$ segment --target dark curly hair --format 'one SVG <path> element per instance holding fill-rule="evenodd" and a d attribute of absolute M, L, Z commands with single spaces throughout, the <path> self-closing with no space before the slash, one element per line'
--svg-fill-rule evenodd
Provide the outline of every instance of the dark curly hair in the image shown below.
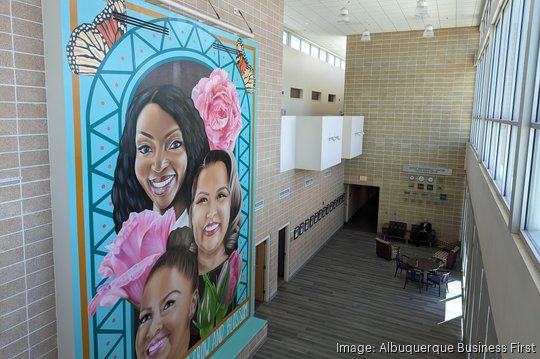
<path fill-rule="evenodd" d="M 190 280 L 192 292 L 198 289 L 198 264 L 196 254 L 189 250 L 190 246 L 193 241 L 193 235 L 191 229 L 186 227 L 174 229 L 169 235 L 166 252 L 158 259 L 150 271 L 146 280 L 146 284 L 148 282 L 155 272 L 161 268 L 175 268 L 188 279 Z"/>
<path fill-rule="evenodd" d="M 200 174 L 207 166 L 214 163 L 221 162 L 225 164 L 227 170 L 229 190 L 230 190 L 230 200 L 231 204 L 229 222 L 224 239 L 224 245 L 226 254 L 229 255 L 238 248 L 238 240 L 242 218 L 241 216 L 242 198 L 241 186 L 239 180 L 234 157 L 231 152 L 224 150 L 212 150 L 207 154 L 194 177 L 191 198 L 195 198 L 197 187 L 197 181 Z M 190 221 L 191 221 L 192 215 L 193 203 L 189 208 Z"/>
<path fill-rule="evenodd" d="M 176 196 L 175 200 L 184 200 L 188 209 L 192 201 L 191 192 L 193 178 L 197 169 L 204 157 L 210 150 L 203 122 L 191 98 L 185 95 L 178 87 L 171 85 L 163 85 L 146 88 L 134 97 L 126 114 L 125 125 L 120 142 L 117 163 L 114 175 L 114 183 L 112 189 L 113 217 L 116 233 L 120 230 L 124 221 L 128 219 L 130 212 L 140 212 L 146 209 L 152 209 L 152 202 L 136 178 L 134 166 L 136 154 L 136 147 L 135 143 L 137 120 L 140 113 L 147 104 L 154 103 L 158 105 L 176 121 L 183 135 L 188 162 L 182 186 Z"/>

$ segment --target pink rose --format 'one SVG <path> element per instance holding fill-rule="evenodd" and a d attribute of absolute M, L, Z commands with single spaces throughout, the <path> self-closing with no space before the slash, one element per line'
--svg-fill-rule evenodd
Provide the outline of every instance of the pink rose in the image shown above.
<path fill-rule="evenodd" d="M 88 305 L 88 314 L 93 315 L 99 306 L 111 306 L 120 298 L 128 299 L 132 304 L 139 306 L 145 282 L 151 269 L 160 256 L 166 251 L 167 239 L 175 224 L 175 210 L 171 208 L 163 215 L 151 210 L 146 210 L 140 213 L 131 213 L 129 218 L 124 222 L 120 231 L 111 244 L 106 247 L 110 251 L 103 260 L 98 270 L 99 274 L 104 278 L 111 278 L 112 280 L 98 287 L 96 295 Z"/>
<path fill-rule="evenodd" d="M 192 91 L 192 99 L 203 120 L 211 151 L 217 149 L 233 150 L 236 139 L 242 127 L 241 113 L 238 96 L 235 85 L 229 79 L 227 72 L 219 68 L 211 72 L 210 78 L 201 78 Z"/>

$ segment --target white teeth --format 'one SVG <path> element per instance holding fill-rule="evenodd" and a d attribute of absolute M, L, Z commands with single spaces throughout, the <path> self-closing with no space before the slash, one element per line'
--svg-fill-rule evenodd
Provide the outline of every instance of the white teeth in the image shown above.
<path fill-rule="evenodd" d="M 167 338 L 165 336 L 158 341 L 150 346 L 147 351 L 148 353 L 148 354 L 152 355 L 156 350 L 160 349 L 164 344 Z"/>
<path fill-rule="evenodd" d="M 152 180 L 150 181 L 153 187 L 159 189 L 164 187 L 168 185 L 173 180 L 174 176 L 173 175 L 169 175 L 166 180 L 162 181 L 161 181 L 158 179 Z"/>
<path fill-rule="evenodd" d="M 205 227 L 205 231 L 210 232 L 216 229 L 219 225 L 219 223 L 216 223 L 210 226 Z"/>

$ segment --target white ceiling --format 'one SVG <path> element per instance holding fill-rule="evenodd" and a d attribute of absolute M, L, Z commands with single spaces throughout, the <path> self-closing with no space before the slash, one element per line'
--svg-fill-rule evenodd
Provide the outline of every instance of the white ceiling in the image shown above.
<path fill-rule="evenodd" d="M 346 51 L 346 35 L 360 34 L 366 29 L 372 32 L 372 37 L 381 32 L 395 32 L 417 30 L 424 30 L 425 26 L 429 24 L 433 25 L 436 37 L 437 29 L 444 28 L 478 26 L 485 0 L 428 0 L 428 17 L 422 18 L 415 16 L 416 0 L 285 0 L 284 23 L 285 29 L 290 31 L 344 58 Z M 348 8 L 350 21 L 348 24 L 337 23 L 340 18 L 340 9 L 344 6 Z"/>

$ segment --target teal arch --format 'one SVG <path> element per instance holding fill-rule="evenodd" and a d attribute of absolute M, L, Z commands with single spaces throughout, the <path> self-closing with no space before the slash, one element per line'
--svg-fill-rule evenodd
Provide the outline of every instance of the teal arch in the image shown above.
<path fill-rule="evenodd" d="M 245 202 L 251 203 L 252 191 L 250 185 L 253 174 L 251 167 L 252 157 L 253 95 L 246 92 L 244 83 L 236 66 L 235 58 L 231 53 L 213 48 L 210 42 L 216 42 L 222 45 L 221 41 L 204 27 L 185 19 L 157 19 L 150 21 L 170 28 L 170 35 L 155 35 L 147 30 L 139 28 L 130 29 L 113 47 L 105 57 L 89 88 L 84 121 L 84 130 L 86 145 L 85 169 L 86 181 L 85 196 L 88 200 L 87 208 L 89 253 L 87 257 L 88 278 L 87 287 L 91 296 L 95 295 L 97 287 L 104 282 L 96 272 L 104 256 L 103 248 L 113 240 L 115 235 L 111 235 L 112 221 L 112 208 L 110 198 L 115 163 L 111 166 L 111 159 L 116 159 L 124 122 L 124 115 L 137 87 L 147 74 L 158 66 L 171 61 L 182 60 L 194 61 L 211 69 L 224 68 L 237 88 L 242 114 L 243 125 L 234 152 L 237 162 Z M 89 320 L 92 358 L 134 357 L 132 344 L 134 340 L 133 313 L 130 303 L 122 301 L 111 308 L 99 308 L 97 313 Z M 250 212 L 242 209 L 243 223 L 238 245 L 243 261 L 243 274 L 237 296 L 238 304 L 249 296 L 248 272 L 249 258 Z"/>

